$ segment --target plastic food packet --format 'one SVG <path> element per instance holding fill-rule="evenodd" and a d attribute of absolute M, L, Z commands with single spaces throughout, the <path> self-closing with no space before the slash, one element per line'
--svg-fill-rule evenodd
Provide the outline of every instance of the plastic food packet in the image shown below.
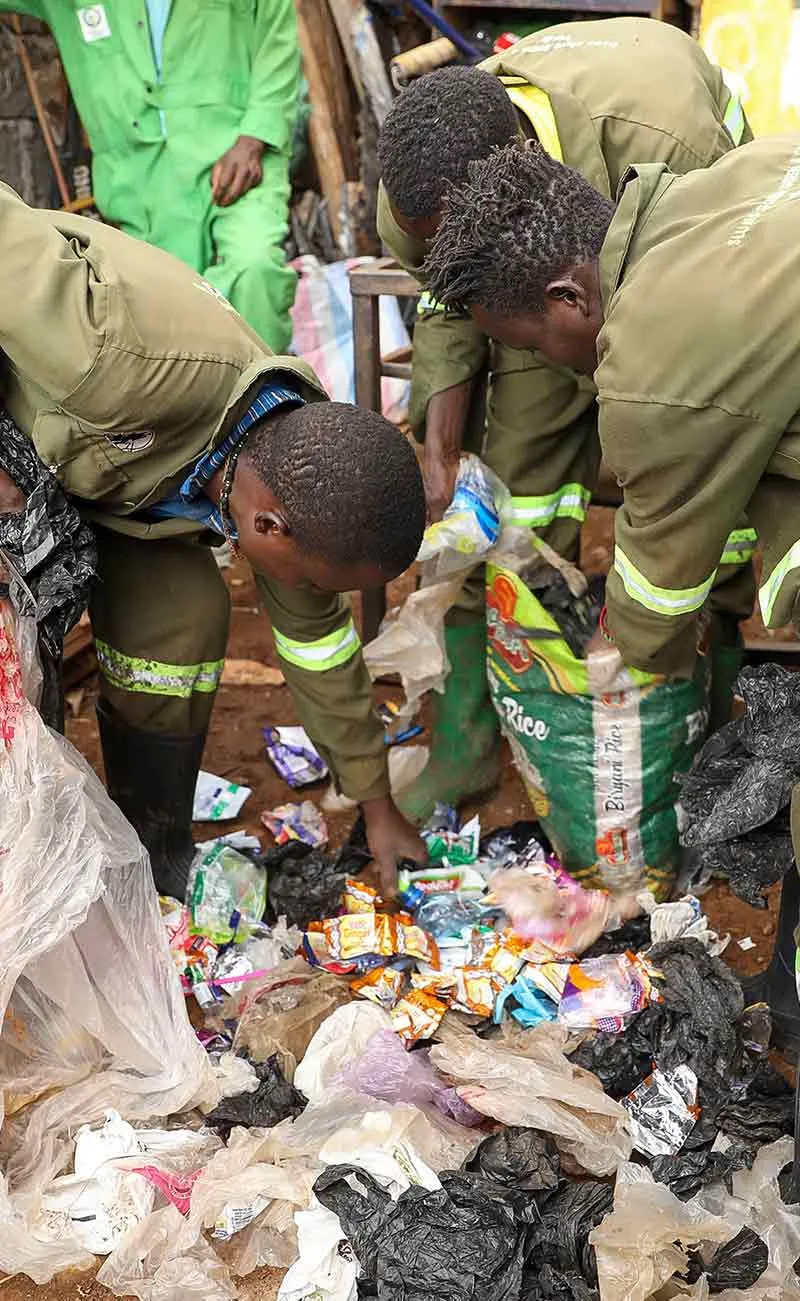
<path fill-rule="evenodd" d="M 194 798 L 192 821 L 222 821 L 235 819 L 239 814 L 244 803 L 252 792 L 251 788 L 233 783 L 202 770 L 198 774 Z"/>
<path fill-rule="evenodd" d="M 343 903 L 345 910 L 348 914 L 365 913 L 375 913 L 381 900 L 377 890 L 362 881 L 347 878 L 343 898 Z"/>
<path fill-rule="evenodd" d="M 534 862 L 493 873 L 489 880 L 491 895 L 509 916 L 514 932 L 526 939 L 540 939 L 560 953 L 581 953 L 607 930 L 614 929 L 643 910 L 634 895 L 613 897 L 603 890 L 586 890 L 554 860 L 537 858 Z"/>
<path fill-rule="evenodd" d="M 524 959 L 525 941 L 511 933 L 505 932 L 485 945 L 481 958 L 481 963 L 502 978 L 503 981 L 510 984 L 514 981 L 523 965 Z"/>
<path fill-rule="evenodd" d="M 456 1010 L 467 1012 L 487 1018 L 493 1015 L 496 999 L 503 987 L 503 981 L 498 975 L 484 968 L 478 967 L 465 967 L 455 971 L 455 986 L 452 997 L 452 1007 Z"/>
<path fill-rule="evenodd" d="M 315 848 L 326 846 L 328 839 L 328 827 L 323 815 L 309 799 L 298 803 L 287 803 L 261 813 L 261 822 L 273 835 L 277 845 L 283 845 L 293 841 L 299 841 Z"/>
<path fill-rule="evenodd" d="M 443 518 L 426 529 L 417 560 L 430 562 L 428 569 L 432 578 L 441 579 L 456 572 L 470 568 L 495 545 L 499 537 L 503 518 L 509 513 L 510 494 L 503 484 L 474 454 L 464 454 L 460 459 L 454 494 Z"/>
<path fill-rule="evenodd" d="M 426 844 L 430 863 L 434 865 L 443 863 L 450 867 L 473 864 L 477 858 L 480 839 L 480 821 L 477 815 L 458 830 L 422 830 L 421 835 Z"/>
<path fill-rule="evenodd" d="M 545 1021 L 555 1021 L 558 1014 L 558 1004 L 546 994 L 523 971 L 514 982 L 501 989 L 495 1004 L 494 1019 L 498 1025 L 502 1020 L 508 1000 L 513 1000 L 519 1005 L 511 1009 L 511 1015 L 522 1026 L 530 1028 Z"/>
<path fill-rule="evenodd" d="M 405 1041 L 411 1043 L 432 1037 L 442 1020 L 447 1010 L 447 1004 L 440 999 L 423 990 L 415 989 L 399 1000 L 391 1012 L 392 1029 Z"/>
<path fill-rule="evenodd" d="M 394 1007 L 409 981 L 406 972 L 390 967 L 380 967 L 369 972 L 351 982 L 350 987 L 353 992 L 371 1001 L 388 1010 Z"/>
<path fill-rule="evenodd" d="M 595 1029 L 616 1033 L 624 1028 L 632 1016 L 647 1006 L 654 994 L 649 967 L 641 956 L 628 952 L 601 957 L 570 965 L 558 1011 L 558 1020 L 572 1029 Z"/>
<path fill-rule="evenodd" d="M 263 732 L 267 755 L 278 773 L 293 789 L 319 781 L 328 775 L 328 769 L 305 731 L 302 727 L 282 727 L 266 727 Z"/>
<path fill-rule="evenodd" d="M 621 1102 L 630 1115 L 630 1129 L 635 1149 L 649 1156 L 673 1155 L 680 1150 L 694 1127 L 699 1115 L 697 1104 L 698 1079 L 690 1067 L 683 1065 L 670 1072 L 655 1070 Z"/>
<path fill-rule="evenodd" d="M 188 878 L 186 901 L 190 911 L 190 929 L 195 933 L 205 935 L 218 944 L 227 943 L 237 934 L 247 938 L 249 927 L 261 923 L 266 905 L 267 880 L 265 871 L 239 852 L 222 842 L 215 842 L 209 850 L 197 854 L 192 864 Z"/>
<path fill-rule="evenodd" d="M 481 874 L 466 864 L 441 867 L 429 867 L 415 871 L 401 868 L 398 874 L 398 889 L 403 896 L 413 889 L 420 891 L 421 896 L 436 895 L 446 892 L 457 892 L 462 896 L 466 894 L 477 896 L 483 895 L 486 884 Z"/>

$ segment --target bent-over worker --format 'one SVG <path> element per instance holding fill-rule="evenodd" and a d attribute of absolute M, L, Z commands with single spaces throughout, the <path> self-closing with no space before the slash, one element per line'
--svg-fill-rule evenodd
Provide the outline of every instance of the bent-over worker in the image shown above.
<path fill-rule="evenodd" d="M 674 27 L 651 19 L 624 17 L 549 27 L 475 68 L 448 68 L 422 78 L 401 93 L 384 122 L 379 148 L 383 187 L 379 198 L 379 229 L 390 250 L 424 285 L 424 259 L 439 222 L 448 184 L 466 180 L 470 163 L 516 138 L 536 139 L 553 157 L 577 169 L 606 197 L 613 196 L 630 162 L 665 162 L 677 174 L 708 166 L 751 135 L 740 105 L 697 43 Z M 461 448 L 479 452 L 512 492 L 515 523 L 533 528 L 565 558 L 577 559 L 580 532 L 600 466 L 595 385 L 566 367 L 549 365 L 540 354 L 493 343 L 475 321 L 440 309 L 430 293 L 423 293 L 414 334 L 412 424 L 424 433 L 426 490 L 431 516 L 438 519 L 451 498 Z M 498 773 L 498 728 L 486 684 L 483 569 L 474 573 L 445 627 L 451 669 L 444 695 L 435 697 L 430 763 L 402 799 L 403 810 L 415 820 L 425 820 L 437 799 L 455 803 L 492 785 Z M 730 688 L 742 661 L 737 623 L 753 611 L 752 535 L 740 529 L 727 547 L 715 590 L 712 644 L 714 721 L 724 721 L 730 706 Z M 505 250 L 507 273 L 513 276 L 518 262 L 513 249 Z"/>
<path fill-rule="evenodd" d="M 296 358 L 276 357 L 207 282 L 172 256 L 90 219 L 28 208 L 10 188 L 0 185 L 0 238 L 4 250 L 5 290 L 0 316 L 3 404 L 96 532 L 100 577 L 89 603 L 100 670 L 99 726 L 109 790 L 149 850 L 158 890 L 182 898 L 193 850 L 191 831 L 193 793 L 226 649 L 230 599 L 209 545 L 228 537 L 252 564 L 296 710 L 344 793 L 362 804 L 370 844 L 387 886 L 398 857 L 425 857 L 421 841 L 391 801 L 383 737 L 349 604 L 338 593 L 383 583 L 409 566 L 419 548 L 425 517 L 423 484 L 413 450 L 401 433 L 376 413 L 328 402 L 311 369 Z"/>

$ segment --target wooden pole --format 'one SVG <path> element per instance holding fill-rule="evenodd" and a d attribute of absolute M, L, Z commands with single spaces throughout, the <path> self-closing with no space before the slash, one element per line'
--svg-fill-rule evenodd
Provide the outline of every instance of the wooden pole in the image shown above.
<path fill-rule="evenodd" d="M 41 98 L 33 69 L 25 42 L 19 16 L 14 13 L 11 18 L 16 48 L 53 170 L 63 207 L 71 208 L 71 197 L 61 164 L 46 111 Z"/>

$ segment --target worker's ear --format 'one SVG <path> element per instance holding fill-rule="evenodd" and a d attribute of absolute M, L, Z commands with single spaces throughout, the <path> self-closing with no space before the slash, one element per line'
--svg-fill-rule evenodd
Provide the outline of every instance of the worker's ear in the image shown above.
<path fill-rule="evenodd" d="M 586 288 L 578 278 L 566 273 L 554 279 L 546 286 L 545 295 L 548 310 L 559 309 L 565 309 L 571 312 L 576 312 L 585 317 L 589 317 L 590 311 L 589 297 Z"/>
<path fill-rule="evenodd" d="M 256 533 L 265 536 L 270 535 L 276 540 L 285 538 L 290 539 L 291 531 L 287 519 L 278 511 L 266 510 L 256 512 L 254 519 L 254 528 Z"/>

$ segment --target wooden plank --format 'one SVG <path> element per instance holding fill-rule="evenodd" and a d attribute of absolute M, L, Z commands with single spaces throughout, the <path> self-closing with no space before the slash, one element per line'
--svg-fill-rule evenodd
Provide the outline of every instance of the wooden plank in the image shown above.
<path fill-rule="evenodd" d="M 342 252 L 347 256 L 352 248 L 346 182 L 357 180 L 356 125 L 352 102 L 352 85 L 341 44 L 328 5 L 317 0 L 296 0 L 298 34 L 311 105 L 309 137 L 332 229 Z"/>
<path fill-rule="evenodd" d="M 337 31 L 354 85 L 360 101 L 363 103 L 365 96 L 359 61 L 352 39 L 352 24 L 354 8 L 359 4 L 361 0 L 327 0 Z"/>

